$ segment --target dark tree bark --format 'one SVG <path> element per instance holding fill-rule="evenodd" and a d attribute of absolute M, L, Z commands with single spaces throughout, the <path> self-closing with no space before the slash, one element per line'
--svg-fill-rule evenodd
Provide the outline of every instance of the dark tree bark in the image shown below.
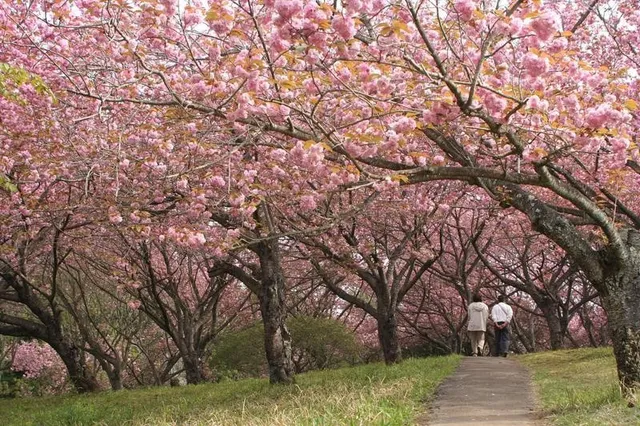
<path fill-rule="evenodd" d="M 551 184 L 573 201 L 585 203 L 585 207 L 592 216 L 599 221 L 609 240 L 607 245 L 597 251 L 580 235 L 567 219 L 559 215 L 538 199 L 525 191 L 512 185 L 508 186 L 510 201 L 513 205 L 528 216 L 536 230 L 546 235 L 564 249 L 583 272 L 598 292 L 608 317 L 608 326 L 616 360 L 621 391 L 630 406 L 636 406 L 640 387 L 640 233 L 634 229 L 625 229 L 619 230 L 602 214 L 591 205 L 570 190 L 551 180 Z"/>
<path fill-rule="evenodd" d="M 601 299 L 608 318 L 608 327 L 613 346 L 621 389 L 631 405 L 636 404 L 640 387 L 640 255 L 637 250 L 640 249 L 640 245 L 634 245 L 633 255 L 628 263 L 606 270 L 606 276 L 602 285 Z"/>
<path fill-rule="evenodd" d="M 376 318 L 377 322 L 378 336 L 382 348 L 385 364 L 390 365 L 401 362 L 402 358 L 401 347 L 399 346 L 398 335 L 398 323 L 395 311 L 390 313 L 382 313 Z"/>
<path fill-rule="evenodd" d="M 77 391 L 81 393 L 98 391 L 100 387 L 95 377 L 91 374 L 87 368 L 82 351 L 71 342 L 63 338 L 54 338 L 47 341 L 51 346 L 60 356 L 67 369 L 71 381 Z"/>
<path fill-rule="evenodd" d="M 82 393 L 99 390 L 99 384 L 87 367 L 82 349 L 72 339 L 65 335 L 62 323 L 62 310 L 55 297 L 50 297 L 45 299 L 40 297 L 33 291 L 32 287 L 23 274 L 19 275 L 5 263 L 0 265 L 0 289 L 1 299 L 14 303 L 28 309 L 33 316 L 33 320 L 6 314 L 0 312 L 0 334 L 40 339 L 50 345 L 60 357 L 66 367 L 70 380 L 77 392 Z"/>
<path fill-rule="evenodd" d="M 552 350 L 556 350 L 564 348 L 564 343 L 566 327 L 562 326 L 558 313 L 559 306 L 551 302 L 542 301 L 540 302 L 536 301 L 537 305 L 540 309 L 544 317 L 548 327 L 550 338 L 550 346 Z"/>
<path fill-rule="evenodd" d="M 265 240 L 252 245 L 251 250 L 258 255 L 259 265 L 253 265 L 245 269 L 234 264 L 230 261 L 220 261 L 210 270 L 210 274 L 220 273 L 222 271 L 231 275 L 242 282 L 258 297 L 264 330 L 264 348 L 269 370 L 270 383 L 292 384 L 294 380 L 294 370 L 293 366 L 291 336 L 285 323 L 287 312 L 285 301 L 286 281 L 280 263 L 280 257 L 278 244 L 276 240 Z"/>
<path fill-rule="evenodd" d="M 189 351 L 189 353 L 182 356 L 183 364 L 186 377 L 187 384 L 197 384 L 203 382 L 206 378 L 203 372 L 203 366 L 202 359 L 196 351 Z"/>
<path fill-rule="evenodd" d="M 107 372 L 107 374 L 110 384 L 112 390 L 114 391 L 118 391 L 123 389 L 123 384 L 121 375 L 121 371 L 118 367 L 118 369 L 114 368 L 111 372 Z"/>
<path fill-rule="evenodd" d="M 259 258 L 261 271 L 261 283 L 259 296 L 261 313 L 263 318 L 265 345 L 265 352 L 269 368 L 270 383 L 282 383 L 287 384 L 293 382 L 293 371 L 291 337 L 285 322 L 287 313 L 285 303 L 285 280 L 280 261 L 279 247 L 276 240 L 271 240 L 257 245 L 255 251 Z"/>
<path fill-rule="evenodd" d="M 285 323 L 287 315 L 286 298 L 286 279 L 283 272 L 281 262 L 280 247 L 278 239 L 270 236 L 277 231 L 269 206 L 263 202 L 254 213 L 257 222 L 261 224 L 261 228 L 266 231 L 266 235 L 259 235 L 255 232 L 244 229 L 247 240 L 251 241 L 248 245 L 248 249 L 258 257 L 258 264 L 249 264 L 244 261 L 238 261 L 240 255 L 236 255 L 237 264 L 230 260 L 226 261 L 220 261 L 210 268 L 209 275 L 227 273 L 245 284 L 250 291 L 258 297 L 264 330 L 264 348 L 268 365 L 270 382 L 274 384 L 290 384 L 294 382 L 294 365 L 292 359 L 292 347 L 291 336 Z M 224 226 L 230 225 L 229 219 L 223 215 L 219 215 L 215 218 Z"/>

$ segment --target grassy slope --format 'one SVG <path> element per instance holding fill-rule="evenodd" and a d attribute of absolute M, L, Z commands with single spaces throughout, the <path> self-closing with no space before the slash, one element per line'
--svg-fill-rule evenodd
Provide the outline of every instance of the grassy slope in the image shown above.
<path fill-rule="evenodd" d="M 424 400 L 432 396 L 438 383 L 455 369 L 460 357 L 450 357 L 411 359 L 392 367 L 375 364 L 337 370 L 315 372 L 297 376 L 297 384 L 292 386 L 271 386 L 264 380 L 249 380 L 173 388 L 155 388 L 77 396 L 8 400 L 0 401 L 0 417 L 3 426 L 22 425 L 210 425 L 409 425 L 424 408 Z"/>
<path fill-rule="evenodd" d="M 618 390 L 615 363 L 611 348 L 598 348 L 536 353 L 517 357 L 520 361 L 531 369 L 542 409 L 553 425 L 626 425 L 640 425 L 640 408 L 628 409 L 621 398 Z"/>

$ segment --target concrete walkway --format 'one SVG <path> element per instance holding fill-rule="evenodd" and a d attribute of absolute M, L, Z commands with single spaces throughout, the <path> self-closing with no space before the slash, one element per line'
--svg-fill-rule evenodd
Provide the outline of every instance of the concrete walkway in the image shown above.
<path fill-rule="evenodd" d="M 529 377 L 527 370 L 515 361 L 508 358 L 467 357 L 461 363 L 455 373 L 440 386 L 427 421 L 420 424 L 435 426 L 445 425 L 450 426 L 464 425 L 503 426 L 523 426 L 536 424 L 533 414 L 535 402 Z"/>

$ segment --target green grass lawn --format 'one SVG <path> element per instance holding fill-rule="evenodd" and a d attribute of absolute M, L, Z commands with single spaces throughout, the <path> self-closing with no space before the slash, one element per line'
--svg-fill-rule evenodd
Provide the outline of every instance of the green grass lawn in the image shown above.
<path fill-rule="evenodd" d="M 460 357 L 451 356 L 407 360 L 399 365 L 387 367 L 382 364 L 371 364 L 357 367 L 308 373 L 297 376 L 295 386 L 270 386 L 266 380 L 253 379 L 175 388 L 166 387 L 75 396 L 0 400 L 0 423 L 4 426 L 17 425 L 170 425 L 310 425 L 410 425 L 418 415 L 426 410 L 425 402 L 433 395 L 436 387 L 459 363 Z"/>
<path fill-rule="evenodd" d="M 598 425 L 640 425 L 640 408 L 628 409 L 618 390 L 615 362 L 611 348 L 600 348 L 596 349 L 580 349 L 538 353 L 519 356 L 518 360 L 531 369 L 539 401 L 544 414 L 553 425 Z"/>

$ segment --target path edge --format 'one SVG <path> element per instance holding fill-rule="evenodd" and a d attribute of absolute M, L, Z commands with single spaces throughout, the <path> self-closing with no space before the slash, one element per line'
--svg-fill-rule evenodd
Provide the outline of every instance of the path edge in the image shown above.
<path fill-rule="evenodd" d="M 465 357 L 464 355 L 460 355 L 458 364 L 454 370 L 448 375 L 442 378 L 438 384 L 434 392 L 429 396 L 424 399 L 422 403 L 424 409 L 418 414 L 414 417 L 414 425 L 419 426 L 428 426 L 433 414 L 434 408 L 434 403 L 437 399 L 441 391 L 442 386 L 448 378 L 454 375 L 461 366 L 463 361 Z M 540 426 L 546 426 L 545 424 Z"/>

